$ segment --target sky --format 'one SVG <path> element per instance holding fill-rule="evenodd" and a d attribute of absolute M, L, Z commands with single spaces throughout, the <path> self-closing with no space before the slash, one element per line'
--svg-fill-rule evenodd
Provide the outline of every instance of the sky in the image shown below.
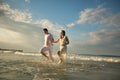
<path fill-rule="evenodd" d="M 25 52 L 39 52 L 39 49 L 43 46 L 44 42 L 44 34 L 42 29 L 44 28 L 48 28 L 49 32 L 54 35 L 53 36 L 55 40 L 56 40 L 59 35 L 61 30 L 65 30 L 68 37 L 70 41 L 70 43 L 68 46 L 68 53 L 73 54 L 84 54 L 105 55 L 119 55 L 120 57 L 120 5 L 119 7 L 120 1 L 118 0 L 0 0 L 0 48 L 15 49 L 19 49 L 24 51 Z M 54 52 L 56 52 L 59 47 L 59 42 L 58 44 L 54 44 Z"/>

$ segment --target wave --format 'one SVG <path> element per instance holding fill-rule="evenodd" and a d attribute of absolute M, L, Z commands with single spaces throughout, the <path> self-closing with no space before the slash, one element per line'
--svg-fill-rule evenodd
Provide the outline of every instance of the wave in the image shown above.
<path fill-rule="evenodd" d="M 92 61 L 98 61 L 111 62 L 120 62 L 120 57 L 118 56 L 107 56 L 101 55 L 103 56 L 99 55 L 101 56 L 97 55 L 99 56 L 95 55 L 97 56 L 91 55 L 70 55 L 70 53 L 67 57 L 67 59 L 74 60 L 79 60 Z M 15 52 L 15 54 L 23 55 L 36 56 L 43 56 L 41 54 L 35 53 L 37 54 L 33 53 L 25 53 L 19 52 Z M 52 55 L 56 58 L 58 56 L 56 55 Z"/>
<path fill-rule="evenodd" d="M 116 62 L 114 63 L 120 62 L 120 57 L 118 56 L 107 56 L 101 55 L 103 56 L 99 55 L 101 56 L 97 55 L 87 55 L 73 54 L 75 55 L 71 54 L 68 54 L 67 56 L 67 60 L 70 61 L 72 60 L 73 61 L 81 60 L 86 61 L 99 61 L 103 62 L 101 61 L 108 62 Z M 5 56 L 4 59 L 6 58 L 8 59 L 9 58 L 15 58 L 15 60 L 17 56 L 17 59 L 22 60 L 20 59 L 29 60 L 40 60 L 42 57 L 42 55 L 36 52 L 36 53 L 22 52 L 14 52 L 13 56 L 11 53 L 10 55 L 8 51 L 9 56 L 8 54 L 8 57 Z M 52 56 L 56 59 L 58 59 L 58 58 L 57 54 L 55 54 Z M 3 54 L 6 55 L 7 55 L 7 54 Z"/>
<path fill-rule="evenodd" d="M 25 52 L 27 53 L 20 52 L 16 52 L 13 54 L 24 55 L 35 56 L 41 56 L 41 54 L 36 54 L 38 53 L 34 54 L 36 53 L 29 53 Z"/>
<path fill-rule="evenodd" d="M 93 61 L 98 61 L 111 62 L 120 62 L 120 57 L 115 57 L 101 56 L 96 56 L 88 55 L 90 56 L 84 55 L 73 55 L 75 56 L 70 56 L 67 58 L 74 60 L 80 60 Z"/>

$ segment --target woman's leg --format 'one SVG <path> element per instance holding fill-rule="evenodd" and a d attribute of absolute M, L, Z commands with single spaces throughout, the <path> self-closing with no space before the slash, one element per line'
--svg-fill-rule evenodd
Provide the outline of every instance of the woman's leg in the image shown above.
<path fill-rule="evenodd" d="M 59 57 L 59 60 L 58 64 L 62 63 L 63 61 L 61 57 L 60 51 L 57 52 L 57 53 Z"/>

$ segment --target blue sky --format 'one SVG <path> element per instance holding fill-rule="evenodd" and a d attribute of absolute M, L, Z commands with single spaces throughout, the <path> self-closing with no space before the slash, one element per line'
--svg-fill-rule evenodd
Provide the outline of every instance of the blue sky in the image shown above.
<path fill-rule="evenodd" d="M 66 33 L 70 40 L 70 43 L 68 47 L 68 52 L 72 54 L 89 54 L 104 55 L 102 54 L 109 55 L 120 55 L 120 35 L 119 37 L 120 31 L 120 10 L 119 6 L 120 2 L 119 0 L 1 0 L 0 3 L 0 48 L 4 48 L 21 49 L 28 52 L 37 52 L 42 46 L 44 41 L 44 35 L 42 31 L 43 27 L 47 27 L 50 33 L 52 33 L 55 39 L 59 36 L 60 30 L 64 29 L 65 31 L 66 29 Z M 56 45 L 55 43 L 54 48 L 55 52 L 57 48 L 58 50 L 58 44 Z"/>

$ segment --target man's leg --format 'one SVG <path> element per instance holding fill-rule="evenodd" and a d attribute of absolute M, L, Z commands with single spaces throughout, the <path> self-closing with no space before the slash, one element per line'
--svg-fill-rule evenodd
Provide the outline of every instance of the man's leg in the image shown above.
<path fill-rule="evenodd" d="M 42 55 L 47 58 L 48 61 L 49 59 L 49 58 L 46 54 L 46 53 L 41 52 Z"/>
<path fill-rule="evenodd" d="M 49 55 L 50 59 L 54 62 L 54 59 L 52 55 L 52 51 L 49 51 Z"/>
<path fill-rule="evenodd" d="M 44 47 L 43 47 L 40 52 L 43 56 L 47 58 L 48 61 L 49 59 L 49 58 L 46 54 L 45 52 L 46 48 Z"/>

